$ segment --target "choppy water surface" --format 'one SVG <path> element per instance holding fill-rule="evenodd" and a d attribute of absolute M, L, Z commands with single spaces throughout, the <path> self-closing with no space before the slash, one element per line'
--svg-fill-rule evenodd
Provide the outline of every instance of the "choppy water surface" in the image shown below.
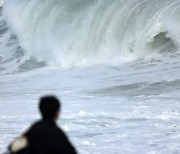
<path fill-rule="evenodd" d="M 0 145 L 0 153 L 2 153 L 10 142 L 28 128 L 30 124 L 39 118 L 39 114 L 37 108 L 37 103 L 40 96 L 46 94 L 54 94 L 61 98 L 63 104 L 62 115 L 58 123 L 67 133 L 73 143 L 76 147 L 79 153 L 86 154 L 98 154 L 105 153 L 109 154 L 130 153 L 137 154 L 141 153 L 154 154 L 171 154 L 180 153 L 180 103 L 180 76 L 180 49 L 179 27 L 180 17 L 180 2 L 177 0 L 136 0 L 132 1 L 114 0 L 94 0 L 90 1 L 86 0 L 77 0 L 73 1 L 67 0 L 41 1 L 43 0 L 7 0 L 1 9 L 0 24 Z"/>

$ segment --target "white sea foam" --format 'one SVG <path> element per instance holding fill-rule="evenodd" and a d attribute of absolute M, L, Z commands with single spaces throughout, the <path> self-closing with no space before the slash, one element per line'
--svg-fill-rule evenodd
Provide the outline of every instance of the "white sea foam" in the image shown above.
<path fill-rule="evenodd" d="M 2 7 L 5 1 L 6 0 L 0 0 L 0 7 Z"/>
<path fill-rule="evenodd" d="M 61 0 L 52 1 L 36 0 L 8 0 L 3 8 L 5 16 L 12 28 L 19 38 L 21 46 L 25 50 L 27 54 L 35 56 L 38 60 L 42 60 L 49 64 L 58 65 L 62 67 L 71 67 L 75 65 L 86 65 L 102 63 L 120 63 L 134 60 L 138 58 L 142 58 L 154 55 L 162 51 L 168 52 L 180 48 L 179 27 L 180 22 L 178 19 L 180 15 L 179 1 L 175 0 L 168 0 L 164 2 L 163 0 L 157 1 L 138 0 L 132 1 L 122 1 L 117 0 L 113 1 L 95 1 L 97 0 L 87 1 L 77 0 L 72 2 L 68 0 L 67 1 Z"/>

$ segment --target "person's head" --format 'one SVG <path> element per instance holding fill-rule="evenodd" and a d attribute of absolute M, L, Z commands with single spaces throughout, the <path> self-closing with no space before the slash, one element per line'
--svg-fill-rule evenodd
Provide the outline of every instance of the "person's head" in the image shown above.
<path fill-rule="evenodd" d="M 39 108 L 43 119 L 53 120 L 57 120 L 57 118 L 58 118 L 61 105 L 59 100 L 54 96 L 44 96 L 40 98 Z"/>

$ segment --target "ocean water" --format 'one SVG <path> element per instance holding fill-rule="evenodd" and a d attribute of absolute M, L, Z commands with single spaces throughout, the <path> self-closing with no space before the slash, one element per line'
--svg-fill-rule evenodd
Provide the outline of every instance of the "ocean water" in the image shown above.
<path fill-rule="evenodd" d="M 180 55 L 180 0 L 52 0 L 6 0 L 0 11 L 0 153 L 4 152 L 11 141 L 22 134 L 33 122 L 40 118 L 39 112 L 37 108 L 39 97 L 48 94 L 53 94 L 60 98 L 63 106 L 60 119 L 58 120 L 58 124 L 68 135 L 71 141 L 80 154 L 137 154 L 141 153 L 146 154 L 180 154 L 180 148 Z"/>

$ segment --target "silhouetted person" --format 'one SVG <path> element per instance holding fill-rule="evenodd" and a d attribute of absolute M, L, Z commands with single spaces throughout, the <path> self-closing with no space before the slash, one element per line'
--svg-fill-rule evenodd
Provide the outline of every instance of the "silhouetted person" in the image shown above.
<path fill-rule="evenodd" d="M 11 151 L 14 151 L 14 153 L 19 150 L 19 154 L 25 154 L 23 153 L 32 154 L 76 154 L 76 152 L 74 148 L 71 144 L 66 136 L 62 130 L 56 125 L 55 121 L 58 119 L 61 106 L 60 105 L 60 101 L 59 103 L 58 99 L 53 96 L 45 96 L 40 99 L 40 101 L 39 108 L 42 116 L 42 120 L 39 121 L 34 124 L 22 137 L 18 139 L 14 142 L 12 144 L 10 147 Z"/>

